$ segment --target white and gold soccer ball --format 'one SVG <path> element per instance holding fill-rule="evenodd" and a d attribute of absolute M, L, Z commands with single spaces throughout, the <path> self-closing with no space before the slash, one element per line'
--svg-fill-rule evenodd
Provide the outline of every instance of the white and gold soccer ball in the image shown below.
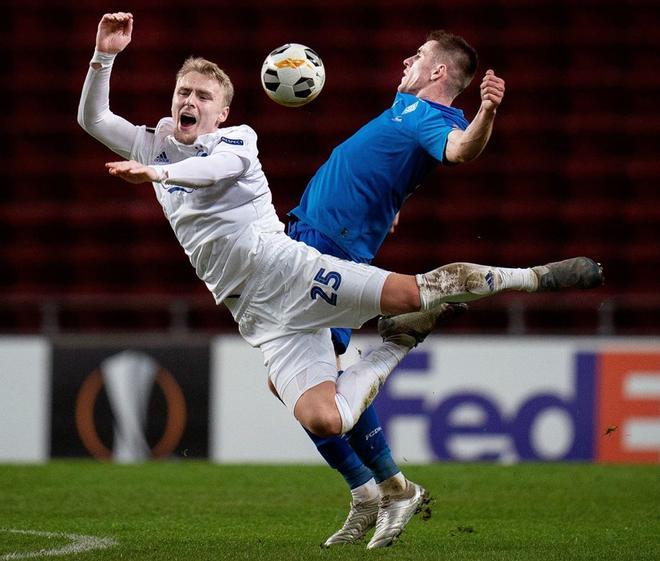
<path fill-rule="evenodd" d="M 316 98 L 323 88 L 325 81 L 325 71 L 323 63 L 317 53 L 305 45 L 294 43 L 290 43 L 273 50 L 266 58 L 261 68 L 261 82 L 266 93 L 271 99 L 280 104 L 289 107 L 296 107 L 304 105 Z"/>

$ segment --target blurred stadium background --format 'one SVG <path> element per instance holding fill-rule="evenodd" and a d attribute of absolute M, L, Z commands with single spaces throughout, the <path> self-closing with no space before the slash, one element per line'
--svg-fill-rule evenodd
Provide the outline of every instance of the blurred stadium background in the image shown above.
<path fill-rule="evenodd" d="M 123 6 L 94 0 L 4 0 L 2 24 L 2 126 L 5 142 L 0 169 L 4 189 L 0 209 L 0 379 L 6 388 L 1 399 L 0 460 L 39 461 L 51 456 L 114 456 L 127 461 L 158 455 L 209 457 L 224 461 L 309 461 L 315 451 L 265 392 L 259 361 L 238 339 L 229 312 L 215 306 L 179 247 L 149 186 L 131 187 L 107 176 L 102 165 L 114 156 L 76 126 L 76 110 L 99 19 L 109 8 L 131 10 L 135 17 L 134 39 L 115 66 L 111 88 L 111 109 L 136 123 L 153 125 L 169 111 L 174 72 L 188 54 L 217 60 L 233 79 L 237 91 L 229 124 L 248 123 L 259 133 L 261 158 L 281 218 L 295 205 L 307 181 L 335 145 L 390 104 L 401 75 L 403 59 L 415 51 L 431 28 L 444 28 L 464 36 L 479 51 L 481 63 L 473 85 L 455 102 L 471 119 L 478 106 L 479 77 L 490 67 L 506 80 L 507 90 L 489 146 L 477 162 L 436 172 L 404 207 L 398 232 L 387 240 L 375 264 L 402 272 L 419 272 L 453 260 L 521 266 L 583 254 L 604 263 L 608 284 L 600 291 L 543 296 L 507 295 L 473 305 L 472 310 L 448 329 L 448 348 L 437 338 L 396 376 L 426 372 L 432 382 L 437 362 L 450 365 L 437 380 L 449 379 L 445 396 L 466 395 L 466 384 L 512 422 L 496 423 L 485 401 L 465 398 L 491 420 L 474 421 L 479 430 L 513 434 L 514 447 L 475 444 L 455 450 L 432 435 L 422 449 L 408 446 L 405 430 L 432 431 L 400 423 L 401 451 L 421 462 L 443 459 L 596 459 L 657 462 L 660 446 L 658 378 L 660 374 L 660 166 L 658 136 L 660 132 L 659 9 L 653 0 L 459 0 L 304 1 L 300 0 L 218 1 L 135 0 Z M 273 47 L 293 41 L 311 45 L 326 63 L 327 82 L 321 97 L 302 109 L 285 109 L 268 100 L 259 83 L 260 64 Z M 253 410 L 266 411 L 254 431 L 280 440 L 279 450 L 221 448 Z M 440 405 L 430 413 L 397 395 L 397 381 L 381 406 L 387 418 L 412 409 L 438 430 L 448 426 Z M 646 422 L 635 445 L 617 427 L 634 416 Z M 530 408 L 555 407 L 561 414 L 535 429 Z M 556 444 L 529 443 L 533 432 L 560 435 Z M 596 441 L 607 427 L 612 428 L 610 457 Z M 128 433 L 144 436 L 145 442 L 121 442 L 121 424 Z M 271 415 L 291 429 L 286 440 Z M 457 357 L 475 357 L 470 371 Z M 216 409 L 222 398 L 233 407 Z"/>

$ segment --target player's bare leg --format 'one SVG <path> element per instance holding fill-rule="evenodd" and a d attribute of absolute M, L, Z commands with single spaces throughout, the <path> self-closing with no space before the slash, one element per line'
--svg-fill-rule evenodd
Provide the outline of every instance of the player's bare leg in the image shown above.
<path fill-rule="evenodd" d="M 415 276 L 395 273 L 390 273 L 387 277 L 384 283 L 380 301 L 382 313 L 389 315 L 396 315 L 419 310 L 421 305 L 420 294 L 420 290 Z"/>
<path fill-rule="evenodd" d="M 543 292 L 574 288 L 585 289 L 595 288 L 602 285 L 604 279 L 601 265 L 586 257 L 579 257 L 526 269 L 517 269 L 487 266 L 469 263 L 454 263 L 440 267 L 425 274 L 415 276 L 419 287 L 422 310 L 432 309 L 443 302 L 466 302 L 490 296 L 503 291 L 513 290 L 531 292 Z"/>

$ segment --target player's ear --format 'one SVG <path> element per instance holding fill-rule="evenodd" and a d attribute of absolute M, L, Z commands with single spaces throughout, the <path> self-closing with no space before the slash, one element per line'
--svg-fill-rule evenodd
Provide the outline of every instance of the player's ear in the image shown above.
<path fill-rule="evenodd" d="M 447 76 L 448 70 L 446 64 L 440 63 L 434 66 L 431 73 L 431 79 L 436 80 Z"/>
<path fill-rule="evenodd" d="M 227 119 L 229 114 L 230 108 L 229 106 L 225 106 L 219 114 L 217 118 L 215 123 L 216 127 L 219 127 L 221 123 L 225 122 Z"/>

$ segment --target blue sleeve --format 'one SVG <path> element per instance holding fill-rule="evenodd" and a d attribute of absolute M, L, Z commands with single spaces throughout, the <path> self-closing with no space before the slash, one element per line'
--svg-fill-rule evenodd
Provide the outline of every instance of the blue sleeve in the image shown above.
<path fill-rule="evenodd" d="M 443 163 L 448 134 L 455 128 L 444 119 L 430 118 L 422 118 L 419 123 L 417 132 L 418 134 L 418 141 L 425 151 L 439 161 Z"/>

